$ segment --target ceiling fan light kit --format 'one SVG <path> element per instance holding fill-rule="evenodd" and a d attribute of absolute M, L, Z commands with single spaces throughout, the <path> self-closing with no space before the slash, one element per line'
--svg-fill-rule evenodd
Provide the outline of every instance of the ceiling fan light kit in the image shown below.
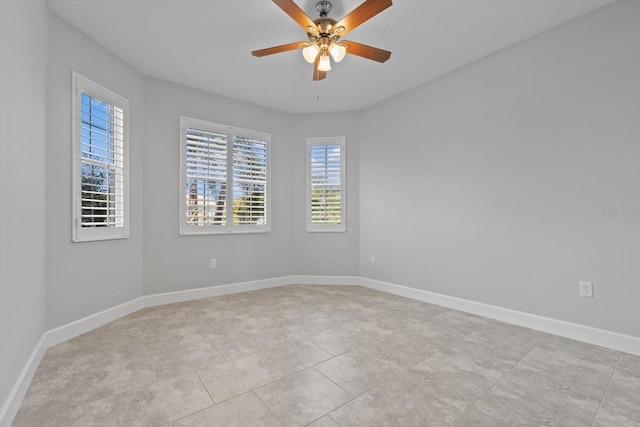
<path fill-rule="evenodd" d="M 326 72 L 331 70 L 331 65 L 330 60 L 328 55 L 321 55 L 320 58 L 318 65 L 318 70 Z"/>
<path fill-rule="evenodd" d="M 313 20 L 291 0 L 271 0 L 300 25 L 306 31 L 309 42 L 294 43 L 253 51 L 254 56 L 259 57 L 302 48 L 302 55 L 307 62 L 314 63 L 313 80 L 322 80 L 331 69 L 331 57 L 338 64 L 348 53 L 382 63 L 389 59 L 391 52 L 354 42 L 348 41 L 339 41 L 340 38 L 360 25 L 392 5 L 392 0 L 367 0 L 342 19 L 338 21 L 327 16 L 332 7 L 330 1 L 322 0 L 315 5 L 320 17 Z"/>

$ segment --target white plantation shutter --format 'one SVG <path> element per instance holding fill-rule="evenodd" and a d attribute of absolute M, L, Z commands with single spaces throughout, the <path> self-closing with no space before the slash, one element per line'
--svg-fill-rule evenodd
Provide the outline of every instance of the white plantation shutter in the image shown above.
<path fill-rule="evenodd" d="M 192 226 L 226 225 L 227 159 L 227 135 L 208 131 L 186 128 L 185 157 L 186 179 L 186 223 Z"/>
<path fill-rule="evenodd" d="M 307 138 L 307 231 L 335 231 L 340 232 L 346 230 L 345 222 L 344 149 L 344 137 L 334 137 L 332 138 Z"/>
<path fill-rule="evenodd" d="M 233 223 L 240 225 L 266 225 L 266 200 L 267 168 L 267 145 L 265 141 L 236 136 L 233 145 L 233 176 L 234 188 L 233 211 Z"/>
<path fill-rule="evenodd" d="M 127 152 L 127 127 L 128 101 L 81 76 L 74 72 L 73 126 L 75 130 L 73 139 L 74 169 L 74 214 L 73 241 L 97 240 L 128 237 Z"/>
<path fill-rule="evenodd" d="M 82 180 L 81 193 L 81 227 L 124 227 L 124 143 L 123 110 L 100 100 L 85 93 L 81 93 L 81 176 Z"/>
<path fill-rule="evenodd" d="M 248 232 L 270 232 L 269 210 L 268 206 L 269 192 L 268 153 L 269 135 L 200 120 L 182 117 L 181 122 L 182 179 L 181 214 L 180 231 L 182 235 Z"/>

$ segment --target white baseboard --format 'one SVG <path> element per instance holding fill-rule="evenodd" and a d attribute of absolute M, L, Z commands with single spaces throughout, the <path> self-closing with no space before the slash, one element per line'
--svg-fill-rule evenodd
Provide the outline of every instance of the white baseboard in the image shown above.
<path fill-rule="evenodd" d="M 212 297 L 256 290 L 288 285 L 299 284 L 346 285 L 358 284 L 359 278 L 350 276 L 323 276 L 294 275 L 288 276 L 222 285 L 151 295 L 143 297 L 144 303 L 144 307 L 149 307 Z"/>
<path fill-rule="evenodd" d="M 43 345 L 44 335 L 35 347 L 13 386 L 8 395 L 0 410 L 0 427 L 9 427 L 18 411 L 21 403 L 27 391 L 33 377 L 43 357 L 46 347 Z"/>
<path fill-rule="evenodd" d="M 199 299 L 225 295 L 280 286 L 287 283 L 286 276 L 281 278 L 276 278 L 266 279 L 216 286 L 206 287 L 166 293 L 144 296 L 144 307 L 150 307 Z"/>
<path fill-rule="evenodd" d="M 294 276 L 288 276 L 289 284 L 314 285 L 360 285 L 360 278 L 355 276 L 328 276 L 306 275 L 298 275 Z"/>
<path fill-rule="evenodd" d="M 640 338 L 555 319 L 548 318 L 495 306 L 362 277 L 352 276 L 335 276 L 293 275 L 274 278 L 144 296 L 45 332 L 40 341 L 36 346 L 0 411 L 0 427 L 9 427 L 16 413 L 40 362 L 47 348 L 75 337 L 146 307 L 150 307 L 210 297 L 295 284 L 350 285 L 358 285 L 385 292 L 474 314 L 597 345 L 640 356 Z"/>
<path fill-rule="evenodd" d="M 473 301 L 403 286 L 361 277 L 359 277 L 359 284 L 366 287 L 401 296 L 493 319 L 576 340 L 640 356 L 640 338 L 569 322 L 545 317 Z"/>
<path fill-rule="evenodd" d="M 45 349 L 73 338 L 97 328 L 141 309 L 144 307 L 143 302 L 143 298 L 137 298 L 133 300 L 105 310 L 45 332 L 43 339 L 43 344 Z"/>

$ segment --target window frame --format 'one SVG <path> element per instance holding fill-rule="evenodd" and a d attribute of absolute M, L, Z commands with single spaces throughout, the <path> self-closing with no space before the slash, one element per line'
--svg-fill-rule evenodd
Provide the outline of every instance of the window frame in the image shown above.
<path fill-rule="evenodd" d="M 125 239 L 129 237 L 129 225 L 130 221 L 129 206 L 129 100 L 109 90 L 72 70 L 72 183 L 72 242 L 83 242 L 118 239 Z M 123 178 L 122 188 L 123 194 L 123 226 L 93 227 L 82 227 L 82 158 L 81 154 L 82 142 L 82 120 L 81 116 L 82 94 L 86 94 L 91 97 L 123 110 L 123 140 L 122 144 L 123 158 L 122 174 Z"/>
<path fill-rule="evenodd" d="M 306 198 L 305 202 L 306 206 L 306 232 L 346 232 L 346 143 L 346 139 L 343 135 L 339 137 L 311 137 L 306 139 Z M 340 210 L 340 224 L 316 224 L 312 223 L 312 204 L 311 171 L 312 158 L 311 151 L 314 146 L 321 146 L 325 145 L 340 145 Z"/>
<path fill-rule="evenodd" d="M 262 234 L 271 232 L 271 135 L 266 133 L 184 116 L 180 116 L 180 188 L 179 211 L 179 235 L 184 236 L 240 234 Z M 225 196 L 226 212 L 225 225 L 188 225 L 185 220 L 188 212 L 186 184 L 187 186 L 186 165 L 186 146 L 187 140 L 186 135 L 188 129 L 194 129 L 223 134 L 227 136 L 226 172 L 227 192 Z M 233 157 L 233 147 L 234 137 L 250 138 L 266 142 L 266 163 L 265 204 L 265 218 L 266 224 L 233 224 L 233 168 L 234 164 Z"/>

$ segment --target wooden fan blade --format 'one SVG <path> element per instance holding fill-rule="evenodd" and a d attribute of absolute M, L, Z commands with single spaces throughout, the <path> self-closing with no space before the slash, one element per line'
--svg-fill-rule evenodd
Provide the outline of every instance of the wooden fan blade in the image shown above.
<path fill-rule="evenodd" d="M 252 56 L 260 57 L 274 54 L 284 52 L 301 48 L 304 44 L 304 42 L 294 42 L 296 43 L 291 43 L 283 45 L 272 47 L 254 51 L 252 51 Z"/>
<path fill-rule="evenodd" d="M 320 59 L 320 55 L 317 55 L 314 63 L 313 76 L 313 80 L 316 81 L 324 79 L 326 77 L 326 73 L 327 72 L 318 70 L 318 67 Z"/>
<path fill-rule="evenodd" d="M 391 52 L 384 50 L 359 43 L 350 41 L 342 41 L 340 44 L 347 46 L 346 54 L 351 54 L 382 63 L 388 60 L 391 56 Z"/>
<path fill-rule="evenodd" d="M 316 25 L 313 21 L 300 7 L 296 5 L 293 0 L 271 0 L 286 13 L 300 26 L 308 33 L 307 27 L 310 26 L 316 29 Z"/>
<path fill-rule="evenodd" d="M 363 23 L 392 5 L 392 0 L 367 0 L 350 13 L 335 24 L 333 28 L 336 28 L 341 26 L 345 29 L 339 34 L 342 37 Z"/>

